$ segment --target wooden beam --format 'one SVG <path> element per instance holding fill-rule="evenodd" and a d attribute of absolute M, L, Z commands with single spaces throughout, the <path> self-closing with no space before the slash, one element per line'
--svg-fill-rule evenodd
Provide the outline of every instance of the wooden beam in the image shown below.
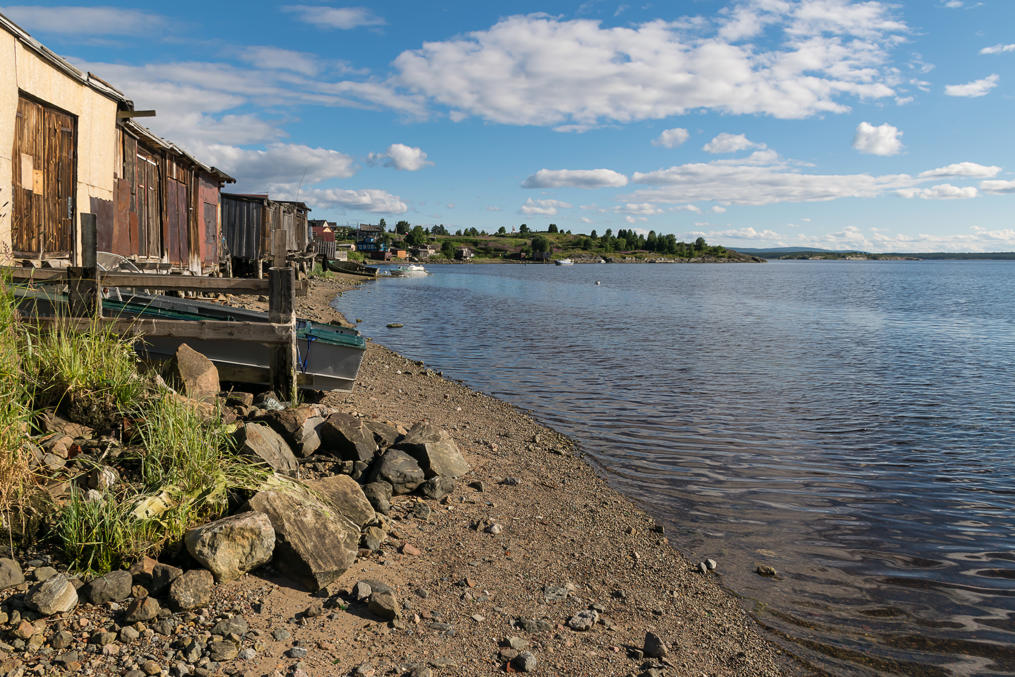
<path fill-rule="evenodd" d="M 119 120 L 142 117 L 155 117 L 157 112 L 153 109 L 149 109 L 145 110 L 117 111 L 117 119 Z"/>
<path fill-rule="evenodd" d="M 157 275 L 115 272 L 101 272 L 100 277 L 104 287 L 130 287 L 152 289 L 165 289 L 203 291 L 225 293 L 267 294 L 269 290 L 268 281 L 242 278 L 226 278 L 174 275 Z"/>
<path fill-rule="evenodd" d="M 296 322 L 294 302 L 295 292 L 295 277 L 293 269 L 288 267 L 271 267 L 269 271 L 269 322 L 288 327 L 290 340 L 284 344 L 278 344 L 273 348 L 270 363 L 272 386 L 279 397 L 295 404 L 297 395 L 297 361 Z"/>
<path fill-rule="evenodd" d="M 8 275 L 13 282 L 59 283 L 60 284 L 65 284 L 67 280 L 67 274 L 65 270 L 59 269 L 39 269 L 15 267 L 3 269 L 3 274 Z"/>
<path fill-rule="evenodd" d="M 295 343 L 295 333 L 288 324 L 266 323 L 262 322 L 204 321 L 158 319 L 127 317 L 98 319 L 103 327 L 111 327 L 117 334 L 177 338 L 183 339 L 232 340 L 286 346 Z M 96 320 L 92 318 L 52 317 L 26 319 L 27 324 L 45 327 L 67 327 L 77 331 L 89 329 Z"/>

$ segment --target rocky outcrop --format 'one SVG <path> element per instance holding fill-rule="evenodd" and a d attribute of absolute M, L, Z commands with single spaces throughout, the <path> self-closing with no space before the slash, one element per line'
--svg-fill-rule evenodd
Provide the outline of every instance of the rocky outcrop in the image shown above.
<path fill-rule="evenodd" d="M 333 582 L 353 564 L 357 553 L 361 530 L 353 522 L 308 493 L 294 489 L 260 491 L 249 500 L 250 509 L 265 513 L 270 520 L 276 536 L 275 557 L 276 566 L 284 574 L 311 590 L 318 590 Z"/>
<path fill-rule="evenodd" d="M 246 423 L 236 431 L 235 438 L 237 442 L 237 449 L 240 453 L 255 457 L 264 461 L 274 470 L 280 473 L 292 476 L 296 475 L 298 471 L 298 463 L 291 449 L 282 436 L 268 425 L 257 423 Z"/>
<path fill-rule="evenodd" d="M 435 476 L 457 478 L 472 470 L 449 433 L 428 423 L 417 423 L 394 447 L 411 455 L 419 464 L 428 479 Z"/>
<path fill-rule="evenodd" d="M 212 573 L 218 582 L 233 580 L 246 572 L 265 564 L 271 560 L 275 544 L 275 532 L 267 515 L 259 512 L 245 512 L 218 520 L 192 529 L 186 533 L 184 540 L 187 549 L 193 558 Z"/>
<path fill-rule="evenodd" d="M 214 399 L 220 391 L 219 375 L 216 366 L 205 356 L 183 343 L 179 347 L 168 366 L 169 374 L 180 384 L 182 393 L 190 398 L 201 401 L 209 401 Z"/>

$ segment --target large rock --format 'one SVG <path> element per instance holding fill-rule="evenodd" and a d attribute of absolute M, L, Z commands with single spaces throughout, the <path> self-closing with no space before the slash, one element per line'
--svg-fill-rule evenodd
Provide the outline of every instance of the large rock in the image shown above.
<path fill-rule="evenodd" d="M 89 601 L 94 604 L 104 604 L 110 602 L 120 602 L 130 596 L 134 578 L 130 572 L 123 570 L 116 570 L 92 581 L 87 588 L 87 596 Z"/>
<path fill-rule="evenodd" d="M 425 474 L 417 461 L 407 453 L 398 449 L 390 449 L 385 452 L 376 465 L 371 477 L 371 481 L 383 481 L 391 485 L 394 494 L 405 494 L 410 493 L 420 486 L 425 479 Z"/>
<path fill-rule="evenodd" d="M 291 449 L 283 437 L 273 429 L 267 425 L 256 423 L 247 423 L 236 431 L 235 437 L 238 451 L 245 454 L 256 457 L 266 462 L 273 470 L 288 475 L 295 476 L 298 470 L 298 463 Z"/>
<path fill-rule="evenodd" d="M 404 429 L 385 422 L 377 421 L 367 419 L 364 424 L 373 434 L 378 444 L 382 448 L 387 448 L 395 444 L 400 437 L 405 433 Z"/>
<path fill-rule="evenodd" d="M 375 511 L 358 483 L 348 475 L 337 475 L 316 480 L 306 481 L 306 485 L 326 499 L 338 512 L 346 517 L 356 525 L 361 528 L 376 519 Z"/>
<path fill-rule="evenodd" d="M 179 347 L 169 365 L 169 373 L 178 380 L 182 387 L 182 391 L 187 397 L 202 401 L 209 401 L 215 398 L 220 390 L 219 376 L 216 366 L 205 356 L 183 343 Z"/>
<path fill-rule="evenodd" d="M 367 463 L 372 461 L 378 449 L 373 433 L 361 419 L 344 413 L 334 413 L 328 417 L 318 429 L 323 449 L 344 460 L 361 461 Z"/>
<path fill-rule="evenodd" d="M 16 561 L 8 558 L 0 558 L 0 591 L 13 586 L 19 585 L 25 581 L 22 569 Z"/>
<path fill-rule="evenodd" d="M 410 429 L 406 436 L 399 441 L 395 448 L 406 452 L 416 459 L 428 478 L 436 476 L 457 478 L 472 470 L 462 455 L 457 445 L 448 432 L 428 423 L 418 423 Z"/>
<path fill-rule="evenodd" d="M 133 578 L 133 585 L 139 585 L 145 588 L 151 595 L 158 595 L 168 588 L 175 579 L 182 575 L 183 570 L 177 567 L 157 561 L 152 558 L 145 556 L 131 567 L 129 571 Z"/>
<path fill-rule="evenodd" d="M 193 569 L 185 572 L 171 583 L 169 590 L 169 601 L 173 608 L 179 611 L 188 610 L 204 606 L 210 602 L 214 583 L 214 578 L 210 571 L 203 569 Z"/>
<path fill-rule="evenodd" d="M 275 561 L 279 570 L 297 582 L 314 591 L 327 586 L 334 581 L 352 565 L 357 553 L 360 534 L 360 529 L 351 521 L 308 492 L 291 489 L 260 491 L 249 500 L 251 509 L 265 513 L 269 518 L 276 534 Z"/>
<path fill-rule="evenodd" d="M 247 512 L 228 517 L 194 528 L 187 532 L 184 539 L 187 549 L 193 558 L 212 573 L 218 582 L 232 580 L 249 571 L 270 561 L 275 545 L 275 534 L 268 516 L 258 512 Z"/>
<path fill-rule="evenodd" d="M 302 406 L 269 412 L 258 420 L 267 424 L 283 437 L 294 453 L 304 458 L 313 454 L 321 445 L 321 439 L 318 433 L 319 426 L 324 422 L 324 418 L 318 415 L 318 408 L 310 405 Z"/>
<path fill-rule="evenodd" d="M 70 611 L 78 602 L 78 594 L 72 582 L 63 574 L 57 574 L 34 586 L 27 594 L 25 600 L 29 607 L 44 615 L 51 615 Z"/>
<path fill-rule="evenodd" d="M 368 483 L 362 487 L 364 494 L 376 512 L 386 515 L 390 512 L 390 503 L 393 493 L 392 485 L 384 481 L 377 481 Z"/>

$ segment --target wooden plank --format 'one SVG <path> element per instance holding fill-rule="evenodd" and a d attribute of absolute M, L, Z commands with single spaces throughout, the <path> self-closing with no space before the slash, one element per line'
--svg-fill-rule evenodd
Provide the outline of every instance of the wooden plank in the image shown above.
<path fill-rule="evenodd" d="M 269 281 L 240 278 L 225 278 L 171 275 L 155 275 L 138 273 L 104 272 L 99 274 L 104 287 L 132 287 L 152 289 L 203 291 L 226 293 L 268 294 L 269 290 Z"/>
<path fill-rule="evenodd" d="M 277 345 L 272 349 L 270 363 L 272 387 L 279 396 L 291 402 L 296 402 L 298 383 L 295 304 L 295 276 L 292 268 L 272 267 L 269 271 L 269 322 L 288 328 L 288 341 Z"/>
<path fill-rule="evenodd" d="M 260 322 L 204 321 L 155 319 L 130 317 L 108 318 L 41 317 L 28 320 L 29 324 L 35 324 L 45 327 L 57 326 L 86 331 L 96 320 L 111 328 L 117 333 L 126 335 L 153 336 L 199 340 L 230 340 L 287 346 L 295 343 L 295 333 L 290 325 Z"/>

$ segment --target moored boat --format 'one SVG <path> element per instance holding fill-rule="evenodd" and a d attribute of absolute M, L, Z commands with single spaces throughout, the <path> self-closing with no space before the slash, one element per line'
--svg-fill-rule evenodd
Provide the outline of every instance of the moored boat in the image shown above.
<path fill-rule="evenodd" d="M 564 258 L 562 259 L 558 259 L 553 262 L 559 266 L 568 266 L 573 265 L 572 259 L 568 258 Z"/>
<path fill-rule="evenodd" d="M 403 265 L 399 265 L 389 270 L 389 275 L 397 277 L 409 277 L 424 276 L 430 274 L 426 270 L 423 265 L 417 264 L 405 264 Z"/>

